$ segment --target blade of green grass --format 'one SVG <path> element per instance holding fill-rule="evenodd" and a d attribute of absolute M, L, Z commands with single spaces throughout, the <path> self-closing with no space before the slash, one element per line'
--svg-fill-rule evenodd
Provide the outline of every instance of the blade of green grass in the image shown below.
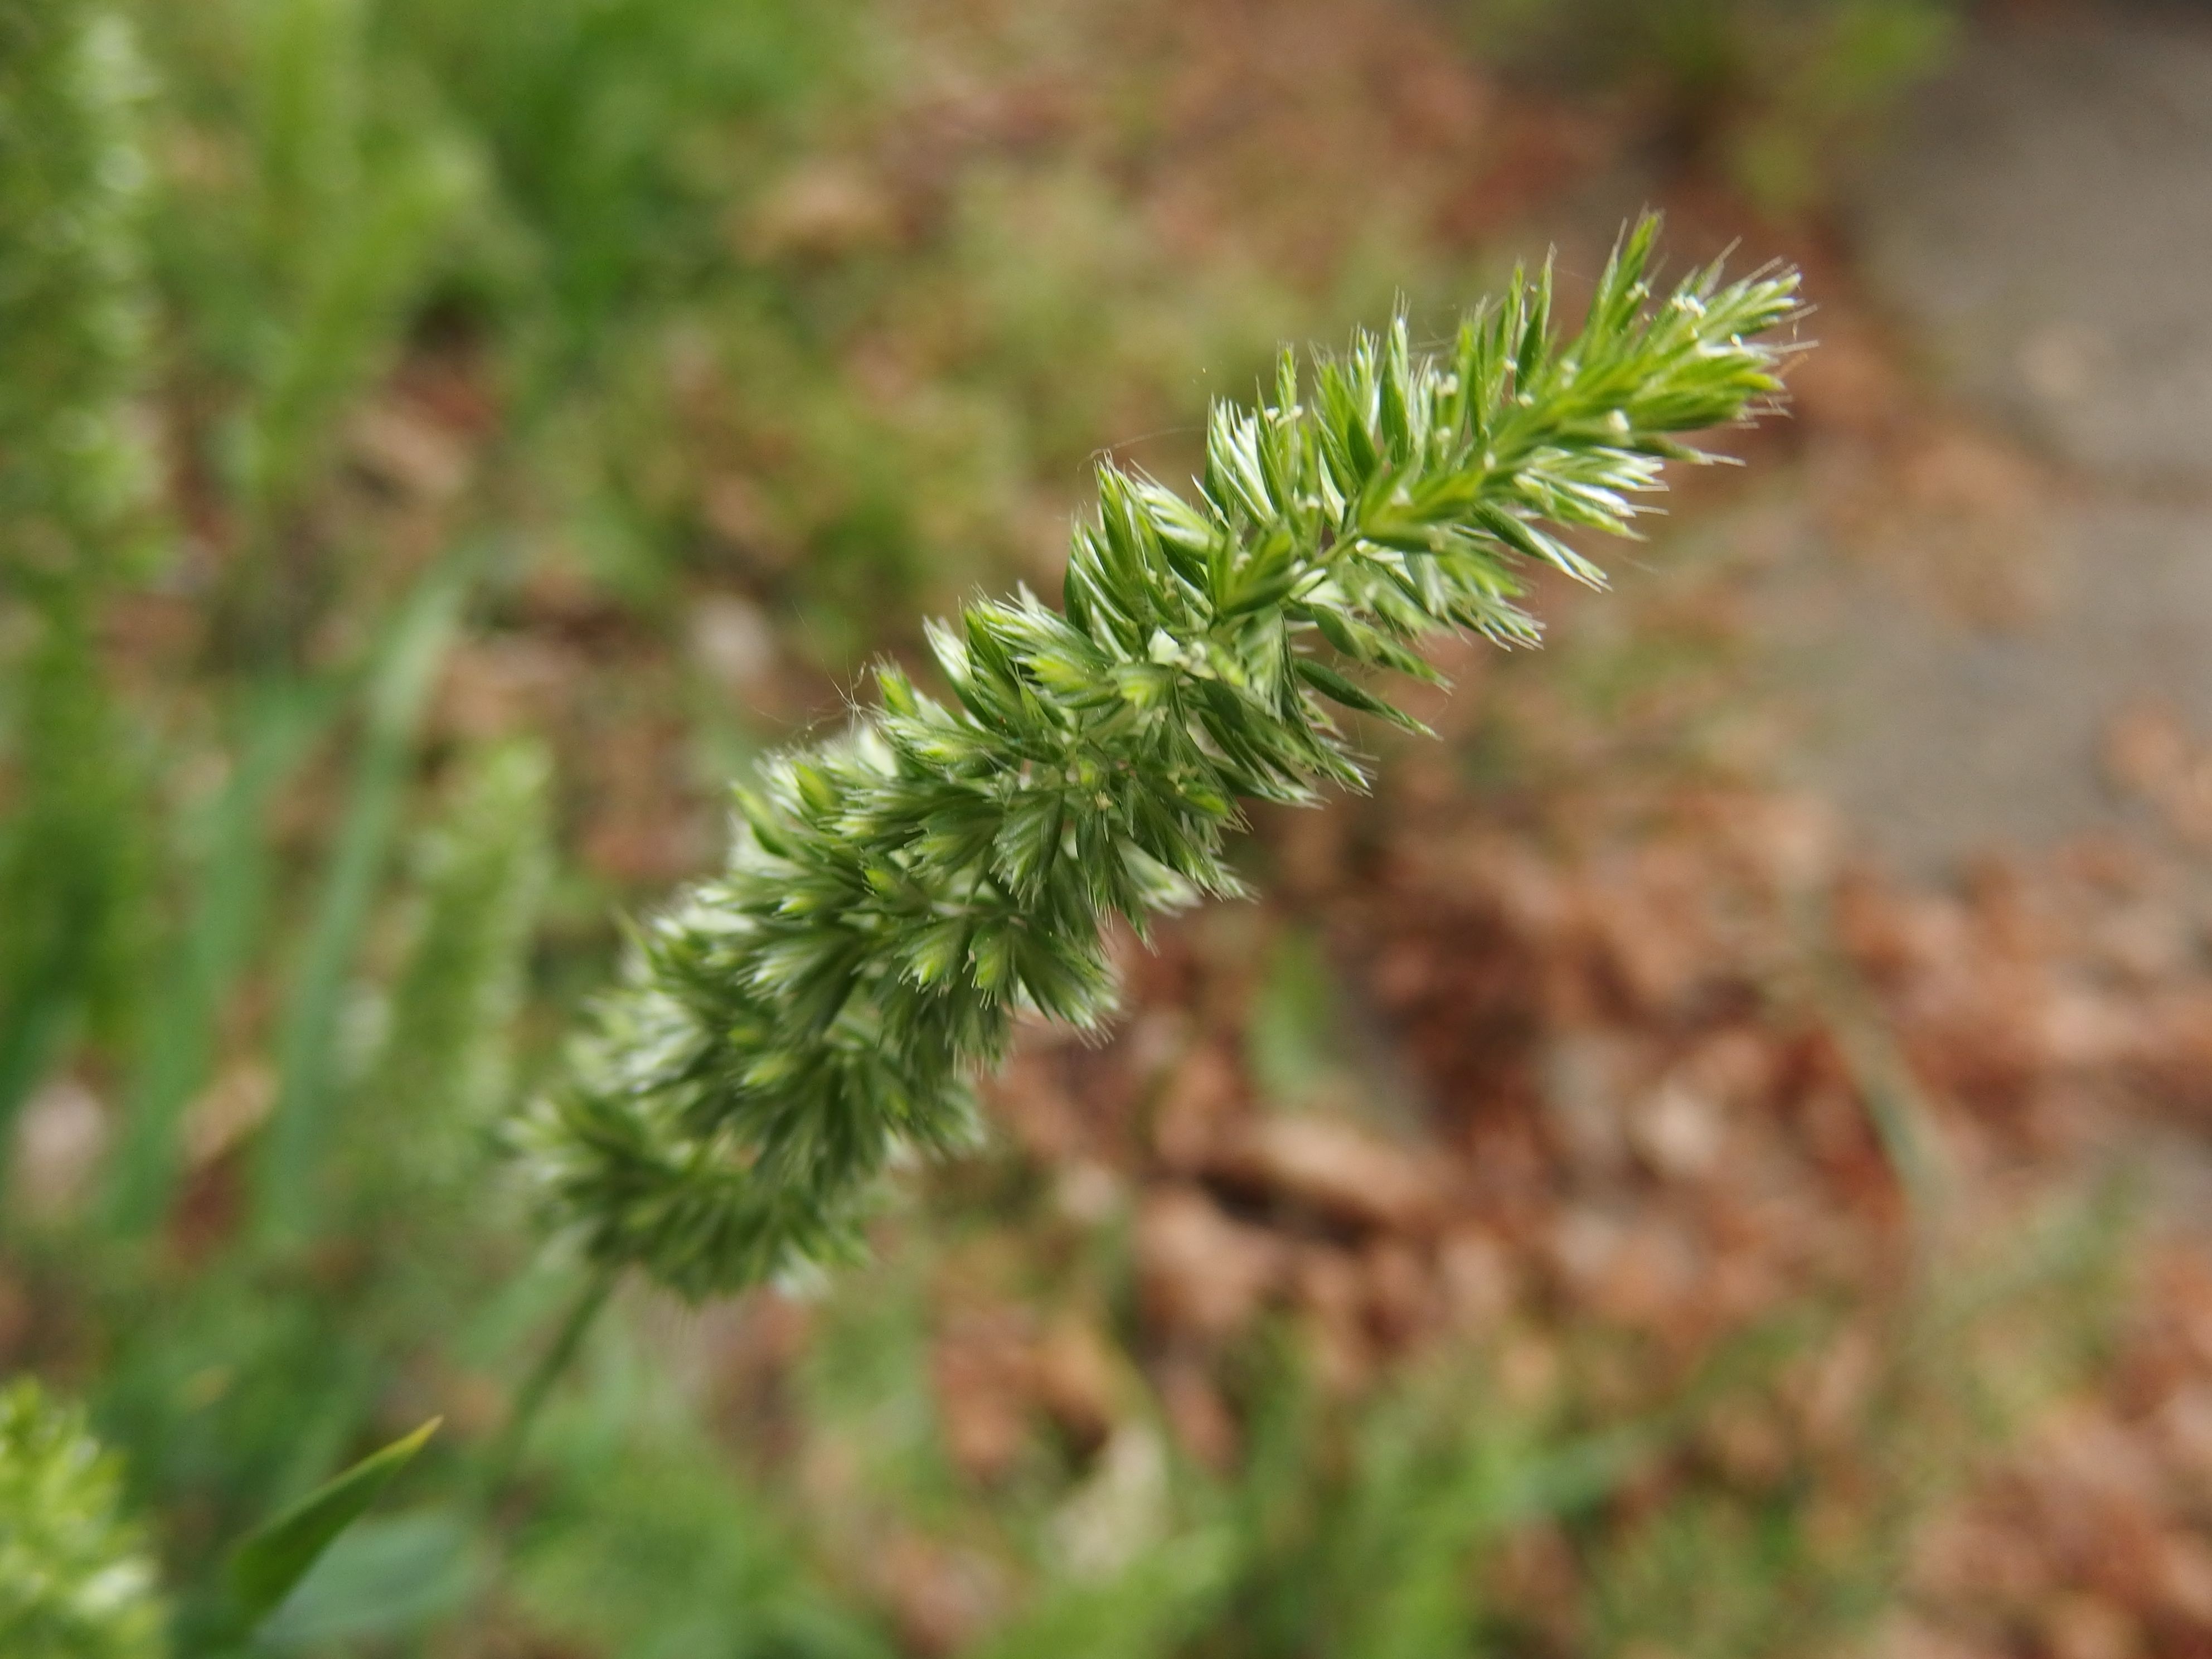
<path fill-rule="evenodd" d="M 187 1103 L 204 1085 L 214 1064 L 221 1012 L 263 937 L 273 874 L 265 819 L 270 802 L 310 751 L 336 709 L 327 689 L 276 683 L 248 696 L 236 766 L 198 827 L 199 864 L 191 915 L 162 986 L 129 1094 L 124 1131 L 109 1174 L 109 1224 L 124 1237 L 139 1236 L 157 1225 L 167 1209 L 175 1178 L 179 1121 Z"/>
<path fill-rule="evenodd" d="M 344 991 L 381 881 L 408 782 L 421 716 L 455 627 L 467 583 L 464 562 L 456 559 L 434 568 L 402 608 L 370 678 L 362 746 L 312 930 L 296 969 L 279 1039 L 280 1086 L 264 1139 L 256 1196 L 258 1229 L 264 1238 L 298 1238 L 308 1235 L 318 1203 L 317 1180 L 334 1091 L 336 1042 Z"/>
<path fill-rule="evenodd" d="M 144 868 L 137 792 L 112 699 L 100 673 L 84 595 L 72 591 L 55 599 L 44 634 L 11 685 L 21 735 L 14 761 L 15 798 L 0 830 L 0 1162 L 4 1162 L 8 1131 L 19 1108 L 67 1052 L 87 1020 L 106 1013 L 126 1013 L 133 983 L 131 941 Z"/>
<path fill-rule="evenodd" d="M 440 1425 L 436 1419 L 344 1471 L 264 1525 L 240 1545 L 232 1560 L 231 1589 L 242 1626 L 249 1631 L 269 1617 L 339 1534 L 368 1509 L 396 1474 L 411 1461 Z"/>
<path fill-rule="evenodd" d="M 507 1103 L 515 1020 L 526 993 L 533 923 L 551 860 L 546 823 L 551 757 L 539 744 L 520 741 L 457 761 L 451 805 L 414 840 L 410 945 L 386 989 L 384 1030 L 348 1099 L 331 1156 L 345 1177 L 347 1211 L 356 1228 L 409 1241 L 409 1249 L 435 1249 L 429 1200 L 478 1167 L 496 1117 Z"/>

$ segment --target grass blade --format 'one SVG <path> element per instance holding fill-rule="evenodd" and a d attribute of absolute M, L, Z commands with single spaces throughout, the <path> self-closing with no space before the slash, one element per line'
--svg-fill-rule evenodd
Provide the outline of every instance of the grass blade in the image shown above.
<path fill-rule="evenodd" d="M 125 1237 L 140 1236 L 157 1224 L 167 1211 L 175 1177 L 178 1126 L 185 1105 L 206 1081 L 215 1062 L 219 1021 L 233 986 L 249 964 L 263 933 L 272 876 L 264 818 L 270 802 L 310 751 L 333 710 L 333 699 L 319 690 L 280 684 L 250 696 L 236 769 L 205 816 L 191 914 L 155 1003 L 131 1091 L 107 1194 L 111 1223 Z"/>
<path fill-rule="evenodd" d="M 410 1462 L 439 1426 L 441 1419 L 432 1419 L 409 1435 L 364 1459 L 306 1497 L 257 1530 L 239 1546 L 231 1563 L 231 1590 L 244 1628 L 250 1632 L 276 1609 L 332 1541 L 370 1507 L 394 1476 Z"/>
<path fill-rule="evenodd" d="M 319 905 L 294 983 L 279 1041 L 280 1089 L 267 1131 L 257 1194 L 258 1226 L 264 1237 L 295 1238 L 306 1235 L 317 1206 L 316 1181 L 335 1089 L 334 1057 L 344 988 L 374 903 L 409 779 L 417 726 L 458 618 L 466 581 L 458 563 L 448 562 L 426 578 L 402 610 L 372 675 L 363 744 Z"/>

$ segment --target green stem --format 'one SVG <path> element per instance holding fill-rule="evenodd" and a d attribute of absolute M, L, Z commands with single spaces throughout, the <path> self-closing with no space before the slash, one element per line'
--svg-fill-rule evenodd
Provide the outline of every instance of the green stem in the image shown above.
<path fill-rule="evenodd" d="M 599 1267 L 571 1306 L 558 1331 L 516 1395 L 507 1420 L 487 1456 L 483 1488 L 492 1498 L 507 1485 L 519 1465 L 532 1426 L 552 1389 L 568 1370 L 620 1279 L 620 1269 L 610 1267 Z"/>

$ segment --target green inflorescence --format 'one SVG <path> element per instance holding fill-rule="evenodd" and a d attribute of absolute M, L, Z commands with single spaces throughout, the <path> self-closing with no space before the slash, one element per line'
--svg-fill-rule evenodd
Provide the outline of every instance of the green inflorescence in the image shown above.
<path fill-rule="evenodd" d="M 167 1650 L 154 1570 L 137 1533 L 119 1517 L 120 1471 L 87 1432 L 81 1411 L 52 1402 L 37 1384 L 26 1378 L 0 1389 L 0 1650 L 14 1659 L 151 1659 Z"/>
<path fill-rule="evenodd" d="M 974 604 L 929 640 L 953 701 L 929 697 L 893 665 L 876 669 L 880 699 L 830 741 L 777 756 L 738 796 L 742 818 L 728 866 L 646 929 L 623 985 L 602 1004 L 562 1085 L 526 1114 L 518 1135 L 552 1217 L 606 1268 L 635 1266 L 694 1297 L 853 1256 L 874 1178 L 908 1149 L 945 1149 L 971 1134 L 970 1075 L 1002 1054 L 1018 1011 L 1095 1027 L 1115 1001 L 1103 928 L 1240 889 L 1222 851 L 1244 799 L 1308 805 L 1327 784 L 1358 788 L 1365 780 L 1335 709 L 1418 725 L 1350 676 L 1365 667 L 1437 678 L 1414 647 L 1425 634 L 1462 628 L 1512 644 L 1536 639 L 1518 573 L 1533 561 L 1595 584 L 1601 576 L 1557 531 L 1625 532 L 1666 460 L 1706 459 L 1672 437 L 1738 419 L 1778 392 L 1782 346 L 1766 337 L 1797 313 L 1795 273 L 1771 270 L 1723 285 L 1717 266 L 1696 271 L 1654 302 L 1650 217 L 1616 247 L 1576 334 L 1555 333 L 1549 266 L 1468 318 L 1448 352 L 1416 356 L 1402 321 L 1301 371 L 1285 354 L 1272 404 L 1214 408 L 1195 501 L 1109 464 L 1100 470 L 1097 515 L 1077 527 L 1059 611 L 1030 595 Z"/>
<path fill-rule="evenodd" d="M 0 9 L 0 663 L 14 696 L 0 707 L 0 745 L 15 786 L 10 809 L 0 820 L 0 1128 L 86 1025 L 113 1035 L 145 911 L 138 843 L 125 830 L 143 816 L 126 760 L 131 746 L 99 668 L 96 625 L 101 600 L 135 555 L 147 457 L 131 416 L 146 337 L 136 223 L 146 173 L 134 130 L 144 77 L 128 29 L 110 8 L 78 0 L 21 0 Z"/>
<path fill-rule="evenodd" d="M 0 575 L 40 593 L 111 550 L 117 523 L 132 508 L 145 469 L 143 446 L 129 428 L 128 398 L 143 353 L 144 334 L 133 225 L 145 176 L 131 118 L 144 79 L 127 28 L 105 8 L 59 0 L 35 0 L 0 12 L 0 307 L 11 322 L 0 349 L 0 517 L 11 531 L 0 552 Z"/>

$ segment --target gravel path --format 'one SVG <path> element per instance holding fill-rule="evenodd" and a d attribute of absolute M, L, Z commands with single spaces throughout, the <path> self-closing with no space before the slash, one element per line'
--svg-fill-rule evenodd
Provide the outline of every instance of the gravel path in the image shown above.
<path fill-rule="evenodd" d="M 2028 605 L 1939 605 L 1899 594 L 1896 576 L 1830 550 L 1796 564 L 1770 597 L 1784 650 L 1799 655 L 1818 733 L 1800 763 L 1893 861 L 1931 872 L 1990 845 L 2033 850 L 2143 814 L 2103 781 L 2099 752 L 2121 711 L 2154 702 L 2212 741 L 2212 7 L 2023 19 L 1992 27 L 1966 46 L 1947 76 L 1917 99 L 1852 189 L 1849 217 L 1869 298 L 1921 360 L 1928 381 L 2027 457 L 2033 498 L 2027 533 L 1984 570 L 1989 582 L 2033 596 Z"/>

